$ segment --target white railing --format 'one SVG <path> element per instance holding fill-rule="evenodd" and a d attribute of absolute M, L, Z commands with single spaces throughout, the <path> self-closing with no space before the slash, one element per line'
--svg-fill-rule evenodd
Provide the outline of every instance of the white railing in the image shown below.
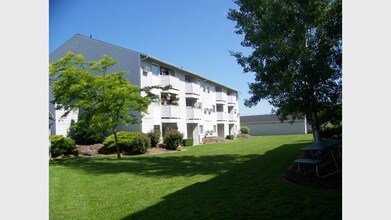
<path fill-rule="evenodd" d="M 164 118 L 179 118 L 180 116 L 180 111 L 179 106 L 169 105 L 163 105 L 161 106 L 162 112 L 162 113 L 161 117 Z"/>
<path fill-rule="evenodd" d="M 187 107 L 187 119 L 190 120 L 201 119 L 201 115 L 202 115 L 201 109 L 191 108 L 193 107 Z"/>
<path fill-rule="evenodd" d="M 228 103 L 231 103 L 236 104 L 237 101 L 236 96 L 232 95 L 228 95 L 227 97 Z"/>
<path fill-rule="evenodd" d="M 237 119 L 236 114 L 232 113 L 229 113 L 228 116 L 228 120 L 231 121 L 236 121 Z"/>
<path fill-rule="evenodd" d="M 227 120 L 227 113 L 225 112 L 216 112 L 217 120 Z"/>
<path fill-rule="evenodd" d="M 191 82 L 186 82 L 186 93 L 189 94 L 194 94 L 199 95 L 201 94 L 201 90 L 199 85 L 195 83 Z"/>
<path fill-rule="evenodd" d="M 173 89 L 178 89 L 179 87 L 179 78 L 175 77 L 176 76 L 166 75 L 161 75 L 161 86 L 164 86 L 171 85 Z"/>
<path fill-rule="evenodd" d="M 225 93 L 221 92 L 216 92 L 216 100 L 226 101 L 227 99 L 227 95 Z"/>

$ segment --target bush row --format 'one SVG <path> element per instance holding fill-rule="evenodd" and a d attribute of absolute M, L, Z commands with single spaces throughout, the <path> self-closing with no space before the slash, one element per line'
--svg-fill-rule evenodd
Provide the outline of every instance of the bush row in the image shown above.
<path fill-rule="evenodd" d="M 147 134 L 146 134 L 139 132 L 133 132 L 119 131 L 121 132 L 117 132 L 117 138 L 118 146 L 121 152 L 128 153 L 136 153 L 140 154 L 145 153 L 150 147 L 151 149 L 151 141 Z M 116 151 L 114 134 L 109 136 L 103 141 L 103 145 L 105 145 L 97 152 L 104 154 L 108 154 L 115 153 Z"/>
<path fill-rule="evenodd" d="M 129 132 L 123 131 L 117 132 L 117 142 L 121 152 L 124 153 L 134 153 L 141 154 L 145 153 L 152 147 L 156 147 L 160 141 L 160 132 L 154 130 L 146 134 L 139 132 Z M 78 154 L 76 146 L 76 142 L 70 137 L 65 137 L 61 135 L 54 135 L 50 137 L 51 145 L 51 153 L 53 157 L 56 157 L 62 155 Z M 163 147 L 169 150 L 176 150 L 180 146 L 192 146 L 194 142 L 192 138 L 183 139 L 183 135 L 177 131 L 173 131 L 166 134 L 163 140 Z M 99 149 L 98 153 L 105 154 L 109 154 L 116 153 L 115 140 L 114 135 L 111 135 L 103 139 L 103 147 Z M 97 143 L 95 138 L 93 142 L 90 138 L 88 141 L 79 140 L 79 143 L 88 144 Z"/>

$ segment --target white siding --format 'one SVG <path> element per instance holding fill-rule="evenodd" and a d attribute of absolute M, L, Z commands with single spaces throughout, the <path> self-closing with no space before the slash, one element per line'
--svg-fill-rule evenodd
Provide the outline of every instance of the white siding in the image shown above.
<path fill-rule="evenodd" d="M 305 125 L 304 121 L 296 121 L 295 123 L 291 124 L 288 122 L 273 122 L 255 123 L 243 124 L 240 126 L 245 126 L 249 127 L 250 131 L 249 134 L 254 136 L 267 135 L 272 135 L 293 134 L 304 134 L 305 132 Z"/>
<path fill-rule="evenodd" d="M 213 131 L 212 136 L 217 136 L 217 132 L 213 132 L 214 128 L 217 124 L 217 111 L 213 112 L 213 105 L 216 106 L 216 100 L 215 83 L 197 76 L 190 74 L 196 82 L 188 85 L 188 90 L 196 94 L 192 97 L 199 97 L 198 101 L 202 103 L 202 107 L 201 112 L 189 112 L 189 114 L 195 114 L 200 115 L 201 120 L 188 122 L 187 120 L 186 95 L 186 88 L 185 76 L 189 74 L 187 71 L 177 68 L 153 58 L 144 58 L 140 59 L 140 53 L 129 50 L 113 45 L 79 35 L 75 35 L 50 55 L 50 62 L 55 61 L 65 56 L 68 51 L 72 51 L 76 54 L 83 54 L 85 60 L 100 60 L 104 54 L 105 54 L 120 62 L 110 71 L 118 71 L 122 70 L 126 72 L 125 77 L 132 83 L 141 87 L 156 85 L 161 85 L 165 83 L 171 83 L 176 90 L 175 92 L 179 98 L 179 104 L 174 111 L 179 113 L 179 119 L 162 119 L 163 113 L 163 109 L 160 102 L 153 103 L 149 106 L 147 114 L 143 114 L 142 123 L 129 126 L 121 126 L 118 130 L 135 130 L 147 133 L 153 129 L 155 125 L 159 125 L 162 129 L 162 122 L 176 123 L 179 132 L 183 133 L 186 139 L 188 136 L 188 123 L 194 123 L 190 126 L 197 126 L 193 133 L 193 137 L 201 141 L 205 135 L 205 131 Z M 227 103 L 228 99 L 227 92 L 228 88 L 218 85 L 222 87 L 222 92 L 219 99 L 224 99 L 224 114 L 227 120 L 218 124 L 224 124 L 224 137 L 229 134 L 229 125 L 235 125 L 236 129 L 240 127 L 239 119 L 237 118 L 235 122 L 228 122 L 228 107 Z M 175 71 L 175 77 L 170 76 L 169 82 L 165 81 L 162 77 L 167 77 L 159 75 L 160 71 L 155 71 L 154 65 L 160 68 L 160 64 Z M 62 125 L 56 124 L 52 130 L 56 133 L 56 128 L 60 126 L 63 133 L 68 125 Z M 239 114 L 239 108 L 238 100 L 231 98 L 232 102 L 236 109 Z M 50 104 L 49 109 L 56 117 L 60 113 L 53 110 L 54 106 Z M 199 125 L 203 125 L 203 134 L 198 133 L 199 129 Z M 157 90 L 151 91 L 160 96 L 161 91 Z M 205 91 L 200 87 L 204 87 Z M 205 109 L 209 110 L 205 113 Z M 239 117 L 236 113 L 235 117 Z"/>

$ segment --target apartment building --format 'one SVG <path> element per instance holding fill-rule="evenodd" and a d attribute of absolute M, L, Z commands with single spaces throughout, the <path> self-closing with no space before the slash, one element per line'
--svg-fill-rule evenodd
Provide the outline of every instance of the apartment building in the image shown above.
<path fill-rule="evenodd" d="M 86 60 L 99 60 L 105 54 L 120 62 L 112 68 L 111 72 L 123 70 L 127 73 L 123 76 L 132 83 L 141 87 L 156 85 L 164 86 L 170 84 L 172 89 L 165 91 L 156 90 L 153 92 L 161 97 L 161 101 L 153 103 L 149 106 L 147 114 L 140 115 L 142 123 L 120 127 L 119 130 L 138 131 L 146 133 L 152 130 L 159 130 L 163 136 L 167 132 L 174 129 L 184 134 L 184 138 L 193 138 L 195 144 L 201 143 L 203 138 L 207 136 L 215 136 L 224 137 L 229 134 L 237 134 L 240 127 L 238 97 L 238 91 L 229 87 L 213 81 L 187 70 L 146 54 L 127 49 L 88 37 L 76 34 L 57 49 L 50 54 L 50 62 L 56 61 L 64 56 L 70 51 L 76 54 L 82 54 Z M 52 127 L 52 134 L 68 135 L 69 127 L 73 122 L 77 121 L 77 111 L 69 115 L 65 118 L 60 118 L 62 111 L 54 109 L 54 105 L 49 104 L 49 110 L 57 120 Z"/>

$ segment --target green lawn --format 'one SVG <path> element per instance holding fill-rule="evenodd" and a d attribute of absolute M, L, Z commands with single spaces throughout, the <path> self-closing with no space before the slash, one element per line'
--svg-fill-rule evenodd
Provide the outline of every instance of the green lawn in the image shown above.
<path fill-rule="evenodd" d="M 268 136 L 237 140 L 227 143 L 217 143 L 205 145 L 186 147 L 186 151 L 154 155 L 124 156 L 122 160 L 118 160 L 114 157 L 86 158 L 78 158 L 58 160 L 50 162 L 50 219 L 290 219 L 342 219 L 342 190 L 321 190 L 292 184 L 286 181 L 281 177 L 289 168 L 300 153 L 299 149 L 312 141 L 312 135 L 286 135 L 284 136 Z"/>

